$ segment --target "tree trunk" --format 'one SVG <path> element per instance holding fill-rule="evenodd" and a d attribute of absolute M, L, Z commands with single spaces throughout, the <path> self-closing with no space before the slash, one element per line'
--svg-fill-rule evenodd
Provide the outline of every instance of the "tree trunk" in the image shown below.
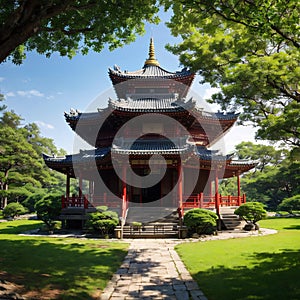
<path fill-rule="evenodd" d="M 22 1 L 24 2 L 20 6 L 16 8 L 6 20 L 6 21 L 0 28 L 0 63 L 4 61 L 17 47 L 23 44 L 31 37 L 38 33 L 41 29 L 41 24 L 50 18 L 58 14 L 67 9 L 72 0 L 64 0 L 59 3 L 54 5 L 52 1 L 43 4 L 37 0 Z"/>

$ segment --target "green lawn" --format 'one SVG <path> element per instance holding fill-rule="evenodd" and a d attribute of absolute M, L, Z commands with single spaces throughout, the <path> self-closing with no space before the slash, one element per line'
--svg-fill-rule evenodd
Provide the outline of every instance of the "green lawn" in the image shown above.
<path fill-rule="evenodd" d="M 209 300 L 217 300 L 221 299 L 236 300 L 254 299 L 273 300 L 293 300 L 300 299 L 300 218 L 282 218 L 280 219 L 268 219 L 259 222 L 261 227 L 268 228 L 273 228 L 278 230 L 277 234 L 266 236 L 236 239 L 179 244 L 176 248 L 177 251 L 194 278 Z"/>
<path fill-rule="evenodd" d="M 0 223 L 0 277 L 21 286 L 20 294 L 25 295 L 29 298 L 42 299 L 42 296 L 48 299 L 93 299 L 98 297 L 112 275 L 118 268 L 127 253 L 128 245 L 124 243 L 104 241 L 105 240 L 89 239 L 38 237 L 19 236 L 18 233 L 41 226 L 40 222 L 36 221 L 22 220 Z"/>

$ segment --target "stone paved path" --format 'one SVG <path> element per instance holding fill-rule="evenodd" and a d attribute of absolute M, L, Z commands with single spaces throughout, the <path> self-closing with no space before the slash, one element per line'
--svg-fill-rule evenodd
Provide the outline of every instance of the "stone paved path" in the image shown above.
<path fill-rule="evenodd" d="M 181 300 L 207 300 L 207 299 L 189 273 L 186 269 L 183 263 L 174 249 L 174 245 L 184 242 L 192 242 L 212 240 L 249 237 L 253 237 L 263 235 L 274 234 L 278 231 L 270 229 L 262 229 L 259 231 L 250 232 L 240 231 L 229 231 L 219 232 L 217 236 L 208 236 L 197 239 L 176 240 L 168 239 L 127 239 L 121 240 L 130 243 L 129 251 L 119 270 L 114 274 L 112 279 L 104 290 L 100 298 L 102 300 L 129 300 L 133 299 L 152 300 L 160 299 Z"/>
<path fill-rule="evenodd" d="M 136 239 L 130 241 L 130 247 L 127 255 L 121 266 L 107 286 L 104 290 L 101 296 L 100 300 L 123 300 L 140 299 L 144 300 L 149 299 L 153 300 L 157 299 L 184 300 L 194 299 L 201 300 L 208 300 L 199 288 L 197 284 L 192 278 L 174 249 L 174 247 L 179 241 L 167 239 Z"/>

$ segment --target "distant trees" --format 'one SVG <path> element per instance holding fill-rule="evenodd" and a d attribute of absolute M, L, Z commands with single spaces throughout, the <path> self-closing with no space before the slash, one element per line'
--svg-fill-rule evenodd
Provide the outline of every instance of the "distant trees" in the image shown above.
<path fill-rule="evenodd" d="M 87 54 L 90 49 L 100 52 L 106 44 L 112 49 L 119 47 L 134 40 L 136 35 L 144 33 L 144 22 L 149 22 L 156 23 L 158 19 L 157 15 L 158 7 L 156 0 L 126 0 L 111 1 L 101 0 L 97 1 L 91 0 L 25 0 L 10 1 L 8 0 L 1 0 L 0 3 L 1 8 L 0 13 L 0 63 L 10 57 L 14 63 L 20 64 L 25 57 L 25 51 L 30 51 L 35 50 L 39 53 L 44 54 L 48 57 L 55 51 L 62 56 L 72 57 L 77 53 Z"/>
<path fill-rule="evenodd" d="M 62 175 L 47 168 L 44 163 L 42 157 L 42 152 L 50 153 L 63 154 L 64 150 L 58 150 L 51 139 L 48 139 L 41 136 L 40 131 L 37 125 L 33 123 L 23 125 L 21 117 L 12 111 L 7 111 L 5 106 L 2 106 L 2 111 L 0 117 L 0 207 L 4 208 L 9 202 L 22 202 L 27 203 L 26 199 L 30 197 L 34 194 L 44 195 L 54 190 L 63 193 L 64 189 L 64 180 Z M 34 202 L 28 208 L 33 208 Z"/>
<path fill-rule="evenodd" d="M 269 210 L 277 210 L 278 206 L 285 198 L 289 198 L 294 196 L 300 194 L 300 160 L 295 157 L 291 150 L 290 152 L 286 149 L 276 149 L 272 146 L 261 145 L 248 142 L 243 142 L 236 146 L 236 154 L 238 158 L 243 159 L 256 160 L 258 163 L 255 170 L 244 174 L 241 179 L 241 187 L 243 192 L 247 194 L 247 201 L 258 201 L 264 203 Z M 235 178 L 230 178 L 222 181 L 220 185 L 220 192 L 224 194 L 230 194 L 234 193 L 234 188 L 236 187 Z"/>

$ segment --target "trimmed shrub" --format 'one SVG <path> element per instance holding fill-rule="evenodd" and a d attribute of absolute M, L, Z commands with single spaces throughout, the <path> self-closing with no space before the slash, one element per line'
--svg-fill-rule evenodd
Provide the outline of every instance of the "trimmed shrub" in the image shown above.
<path fill-rule="evenodd" d="M 300 195 L 295 195 L 295 196 L 288 198 L 284 199 L 280 205 L 278 206 L 278 210 L 280 210 L 288 212 L 288 213 L 293 214 L 293 211 L 300 211 Z"/>
<path fill-rule="evenodd" d="M 241 218 L 247 222 L 247 223 L 244 228 L 244 229 L 249 230 L 254 229 L 252 228 L 259 229 L 257 222 L 267 216 L 267 212 L 264 208 L 264 204 L 263 204 L 259 202 L 248 202 L 243 204 L 235 210 L 235 214 L 240 216 Z"/>
<path fill-rule="evenodd" d="M 109 211 L 107 207 L 97 207 L 97 211 L 89 214 L 89 217 L 86 223 L 86 228 L 91 229 L 92 229 L 97 232 L 99 232 L 103 236 L 107 236 L 114 231 L 115 227 L 117 226 L 119 222 L 118 216 L 117 212 Z"/>
<path fill-rule="evenodd" d="M 43 193 L 39 192 L 40 193 L 35 193 L 30 195 L 22 202 L 23 206 L 27 208 L 30 212 L 34 212 L 35 210 L 35 203 L 42 199 L 46 194 L 46 192 Z"/>
<path fill-rule="evenodd" d="M 24 214 L 28 211 L 27 210 L 22 204 L 15 202 L 11 202 L 13 203 L 9 203 L 3 210 L 3 216 L 6 218 L 13 218 L 20 215 Z"/>
<path fill-rule="evenodd" d="M 48 194 L 40 200 L 36 202 L 35 207 L 37 213 L 37 217 L 44 222 L 48 229 L 49 230 L 53 230 L 55 226 L 55 222 L 60 214 L 61 210 L 61 195 L 59 194 Z"/>
<path fill-rule="evenodd" d="M 216 231 L 217 219 L 218 219 L 217 215 L 213 212 L 209 210 L 197 208 L 196 209 L 192 209 L 187 212 L 184 216 L 184 223 L 188 228 L 189 234 L 197 233 L 198 234 L 212 234 Z"/>

